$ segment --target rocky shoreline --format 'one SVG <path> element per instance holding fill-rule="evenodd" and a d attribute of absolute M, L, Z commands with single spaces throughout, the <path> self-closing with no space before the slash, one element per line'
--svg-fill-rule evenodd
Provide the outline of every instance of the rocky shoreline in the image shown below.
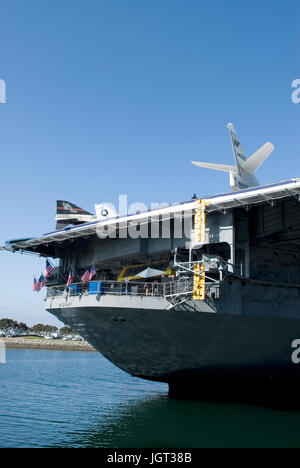
<path fill-rule="evenodd" d="M 5 341 L 6 348 L 27 349 L 37 349 L 52 350 L 75 351 L 82 351 L 97 352 L 91 345 L 84 341 L 72 341 L 56 340 L 34 339 L 30 339 L 22 338 L 16 337 L 18 338 L 0 338 L 0 341 Z"/>

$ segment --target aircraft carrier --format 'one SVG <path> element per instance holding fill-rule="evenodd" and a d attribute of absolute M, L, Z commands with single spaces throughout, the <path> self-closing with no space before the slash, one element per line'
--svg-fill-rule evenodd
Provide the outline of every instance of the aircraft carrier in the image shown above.
<path fill-rule="evenodd" d="M 55 268 L 47 284 L 46 310 L 74 329 L 110 361 L 135 377 L 169 383 L 170 395 L 201 398 L 207 393 L 222 397 L 225 393 L 240 395 L 247 389 L 259 393 L 263 387 L 273 394 L 299 387 L 300 377 L 300 178 L 253 188 L 242 172 L 246 161 L 253 172 L 273 149 L 265 146 L 251 158 L 238 161 L 236 168 L 227 166 L 235 192 L 196 199 L 172 206 L 130 215 L 118 216 L 105 206 L 97 206 L 95 216 L 68 202 L 57 201 L 57 230 L 37 238 L 8 241 L 4 248 L 14 252 L 31 252 L 47 258 L 59 259 L 59 266 Z M 81 281 L 82 276 L 92 264 L 96 274 L 87 284 Z M 251 187 L 243 190 L 236 186 L 239 178 Z M 232 136 L 233 145 L 242 151 L 235 132 Z M 66 286 L 71 267 L 75 278 Z"/>

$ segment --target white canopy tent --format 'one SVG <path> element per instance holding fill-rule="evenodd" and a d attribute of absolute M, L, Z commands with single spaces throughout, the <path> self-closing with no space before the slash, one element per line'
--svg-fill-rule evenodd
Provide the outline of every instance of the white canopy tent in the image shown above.
<path fill-rule="evenodd" d="M 164 275 L 165 273 L 164 271 L 153 269 L 149 267 L 148 268 L 136 275 L 136 277 L 143 278 L 151 278 Z"/>

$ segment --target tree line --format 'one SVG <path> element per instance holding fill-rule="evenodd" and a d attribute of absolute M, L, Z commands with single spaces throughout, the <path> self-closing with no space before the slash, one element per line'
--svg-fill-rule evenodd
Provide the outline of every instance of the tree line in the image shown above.
<path fill-rule="evenodd" d="M 17 329 L 22 332 L 43 333 L 54 333 L 59 331 L 60 335 L 77 334 L 70 327 L 66 326 L 63 327 L 59 330 L 56 326 L 46 325 L 40 323 L 35 325 L 32 327 L 28 327 L 26 323 L 16 321 L 8 318 L 3 318 L 5 319 L 0 319 L 0 330 Z"/>

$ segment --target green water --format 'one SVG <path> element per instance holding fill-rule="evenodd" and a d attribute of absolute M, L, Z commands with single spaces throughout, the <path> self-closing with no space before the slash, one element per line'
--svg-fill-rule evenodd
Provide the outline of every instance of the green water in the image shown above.
<path fill-rule="evenodd" d="M 166 385 L 142 381 L 129 376 L 112 365 L 96 353 L 83 353 L 33 350 L 7 350 L 7 364 L 0 364 L 0 447 L 64 447 L 163 448 L 226 447 L 300 447 L 300 412 L 277 410 L 242 404 L 203 402 L 177 401 L 168 399 Z"/>

